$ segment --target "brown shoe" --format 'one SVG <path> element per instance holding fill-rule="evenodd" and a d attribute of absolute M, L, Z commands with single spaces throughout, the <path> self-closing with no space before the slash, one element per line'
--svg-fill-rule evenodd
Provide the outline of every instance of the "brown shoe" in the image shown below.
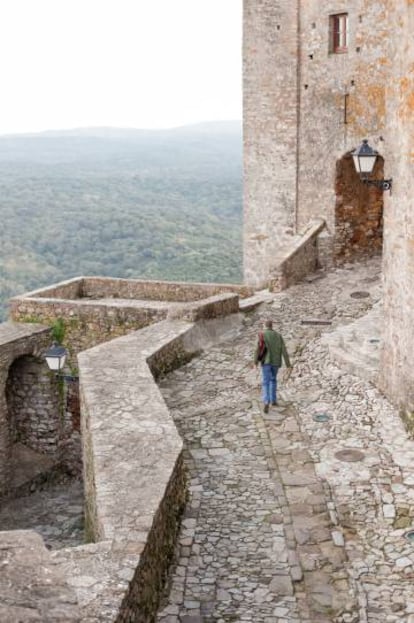
<path fill-rule="evenodd" d="M 272 406 L 278 406 L 278 402 L 277 401 L 273 401 L 275 402 L 272 402 Z"/>
<path fill-rule="evenodd" d="M 264 413 L 268 413 L 269 411 L 269 404 L 265 404 L 264 407 Z"/>

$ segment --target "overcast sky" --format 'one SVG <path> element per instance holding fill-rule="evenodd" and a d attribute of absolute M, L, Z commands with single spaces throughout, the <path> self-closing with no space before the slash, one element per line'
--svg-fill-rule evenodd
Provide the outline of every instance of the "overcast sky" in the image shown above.
<path fill-rule="evenodd" d="M 242 0 L 0 0 L 0 134 L 92 126 L 106 126 L 148 128 L 170 127 L 208 120 L 241 118 L 241 76 Z"/>

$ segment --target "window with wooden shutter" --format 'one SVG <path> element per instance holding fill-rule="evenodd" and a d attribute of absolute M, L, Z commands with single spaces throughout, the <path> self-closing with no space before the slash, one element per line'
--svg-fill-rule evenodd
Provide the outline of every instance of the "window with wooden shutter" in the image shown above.
<path fill-rule="evenodd" d="M 348 14 L 346 13 L 330 15 L 330 53 L 342 53 L 347 51 L 348 47 L 348 38 L 349 34 L 348 25 Z"/>

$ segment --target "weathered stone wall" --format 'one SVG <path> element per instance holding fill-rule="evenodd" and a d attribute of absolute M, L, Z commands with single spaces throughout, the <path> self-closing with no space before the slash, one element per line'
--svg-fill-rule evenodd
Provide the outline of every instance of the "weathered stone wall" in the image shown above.
<path fill-rule="evenodd" d="M 158 281 L 151 280 L 129 279 L 91 276 L 86 277 L 78 277 L 44 288 L 39 289 L 22 295 L 26 298 L 35 299 L 40 298 L 69 300 L 86 299 L 106 299 L 110 298 L 183 302 L 195 301 L 228 292 L 236 293 L 243 297 L 252 295 L 252 289 L 242 284 L 228 284 Z M 12 299 L 12 301 L 21 299 L 20 295 Z"/>
<path fill-rule="evenodd" d="M 142 280 L 120 279 L 97 277 L 83 277 L 82 297 L 95 299 L 104 298 L 137 299 L 177 302 L 190 302 L 229 292 L 239 294 L 242 298 L 252 294 L 252 289 L 242 284 L 225 284 L 182 282 L 177 282 Z"/>
<path fill-rule="evenodd" d="M 58 468 L 67 471 L 74 475 L 81 475 L 80 416 L 79 408 L 78 385 L 76 381 L 71 383 L 58 379 L 49 370 L 42 355 L 51 342 L 50 329 L 31 324 L 25 325 L 21 324 L 3 323 L 0 327 L 0 377 L 2 381 L 0 387 L 0 427 L 3 432 L 0 441 L 0 496 L 16 494 L 15 487 L 21 492 L 41 481 L 49 471 Z M 37 458 L 40 462 L 36 469 L 33 464 L 33 474 L 27 466 L 17 477 L 13 470 L 19 465 L 20 452 L 24 447 L 38 453 Z M 41 455 L 51 460 L 41 460 Z"/>
<path fill-rule="evenodd" d="M 94 278 L 82 278 L 76 287 L 73 281 L 48 289 L 30 293 L 15 297 L 10 301 L 10 314 L 15 322 L 34 322 L 52 326 L 59 320 L 63 321 L 65 331 L 64 342 L 70 353 L 69 363 L 76 368 L 76 354 L 95 345 L 137 330 L 170 317 L 180 317 L 192 321 L 217 317 L 237 312 L 239 290 L 245 298 L 254 292 L 251 288 L 242 286 L 226 286 L 214 284 L 191 284 L 167 282 L 148 282 L 133 280 Z M 60 296 L 66 294 L 70 295 L 78 291 L 79 297 L 72 299 L 55 298 L 54 292 Z M 226 292 L 227 287 L 231 289 L 231 293 Z M 88 293 L 92 298 L 80 293 Z"/>
<path fill-rule="evenodd" d="M 69 347 L 71 365 L 76 366 L 76 357 L 77 353 L 95 345 L 125 334 L 166 318 L 169 308 L 159 308 L 140 306 L 120 306 L 116 304 L 92 303 L 82 300 L 70 301 L 40 298 L 21 298 L 11 300 L 10 311 L 11 316 L 15 322 L 30 321 L 52 326 L 58 319 L 62 319 L 65 329 L 64 344 Z"/>
<path fill-rule="evenodd" d="M 83 291 L 84 277 L 79 277 L 64 281 L 58 284 L 56 284 L 27 293 L 25 296 L 30 297 L 38 297 L 72 300 L 80 298 L 83 298 Z"/>
<path fill-rule="evenodd" d="M 298 225 L 305 225 L 310 218 L 317 216 L 324 218 L 332 235 L 335 230 L 335 177 L 336 161 L 366 138 L 384 154 L 384 145 L 378 140 L 386 125 L 385 110 L 385 90 L 390 71 L 389 54 L 389 37 L 390 31 L 386 0 L 327 0 L 323 3 L 312 0 L 301 3 L 299 101 L 300 105 L 299 126 L 299 145 L 298 172 L 299 176 Z M 347 53 L 329 53 L 329 15 L 348 12 L 349 26 L 349 39 Z"/>
<path fill-rule="evenodd" d="M 14 440 L 13 425 L 10 429 L 9 411 L 6 394 L 6 386 L 9 375 L 9 369 L 15 361 L 23 357 L 32 356 L 36 358 L 41 356 L 50 343 L 50 331 L 43 326 L 29 324 L 29 325 L 9 323 L 2 323 L 0 327 L 0 496 L 9 493 L 11 475 L 10 471 L 11 467 L 10 462 L 12 445 Z M 16 410 L 14 416 L 16 417 Z"/>
<path fill-rule="evenodd" d="M 74 581 L 74 588 L 83 596 L 82 575 L 89 581 L 94 555 L 102 562 L 94 587 L 88 586 L 89 599 L 82 607 L 82 620 L 93 623 L 115 620 L 119 623 L 151 621 L 156 611 L 166 571 L 171 558 L 180 515 L 186 497 L 185 478 L 181 456 L 182 443 L 154 379 L 172 368 L 179 366 L 200 350 L 219 321 L 204 321 L 201 327 L 179 320 L 167 321 L 95 347 L 79 355 L 87 533 L 96 543 L 96 548 L 79 548 L 77 553 L 72 550 L 70 557 L 60 556 L 62 568 Z"/>
<path fill-rule="evenodd" d="M 245 140 L 245 277 L 248 283 L 263 283 L 273 266 L 269 249 L 269 233 L 274 245 L 286 246 L 286 226 L 294 223 L 296 230 L 317 216 L 326 220 L 331 239 L 324 239 L 324 254 L 347 259 L 381 249 L 381 210 L 384 214 L 384 334 L 380 384 L 390 398 L 409 412 L 414 412 L 414 351 L 411 346 L 414 329 L 414 221 L 412 205 L 413 188 L 414 46 L 412 37 L 414 4 L 412 0 L 334 0 L 301 2 L 298 18 L 298 3 L 269 0 L 258 3 L 245 0 L 244 68 Z M 360 192 L 365 195 L 359 205 L 357 179 L 353 196 L 348 196 L 353 184 L 350 180 L 344 194 L 336 175 L 336 163 L 360 143 L 365 137 L 384 159 L 383 176 L 394 180 L 393 194 L 360 187 Z M 343 12 L 349 15 L 349 38 L 347 52 L 329 53 L 329 15 Z M 287 181 L 291 193 L 284 193 Z M 381 169 L 375 175 L 381 177 Z"/>
<path fill-rule="evenodd" d="M 387 144 L 380 140 L 386 125 L 385 93 L 391 70 L 389 43 L 391 32 L 387 0 L 328 0 L 322 3 L 315 0 L 300 3 L 269 0 L 260 3 L 245 0 L 244 63 L 245 151 L 245 278 L 248 283 L 263 284 L 272 265 L 272 258 L 280 247 L 286 246 L 286 237 L 299 231 L 315 218 L 325 219 L 331 236 L 330 251 L 333 255 L 336 194 L 335 188 L 336 162 L 365 138 L 385 156 L 385 173 L 389 170 Z M 349 16 L 349 45 L 346 53 L 329 53 L 329 15 L 347 12 Z"/>
<path fill-rule="evenodd" d="M 383 244 L 383 191 L 375 186 L 369 186 L 361 183 L 355 168 L 351 154 L 347 154 L 337 164 L 336 193 L 334 254 L 337 262 L 359 259 L 381 253 Z M 373 179 L 384 179 L 384 173 L 383 158 L 378 158 L 374 168 Z"/>
<path fill-rule="evenodd" d="M 390 0 L 387 4 L 390 29 L 393 34 L 390 58 L 392 62 L 392 75 L 387 85 L 387 131 L 385 136 L 389 158 L 389 171 L 393 178 L 393 192 L 384 209 L 384 311 L 383 346 L 380 369 L 380 380 L 383 390 L 409 414 L 414 412 L 414 350 L 413 346 L 414 324 L 414 220 L 413 199 L 414 177 L 414 57 L 414 2 L 410 0 Z"/>
<path fill-rule="evenodd" d="M 293 243 L 287 249 L 286 257 L 278 256 L 277 268 L 270 273 L 269 286 L 270 291 L 277 292 L 285 289 L 301 280 L 308 274 L 315 271 L 318 267 L 318 236 L 325 227 L 325 222 L 321 220 L 317 220 L 310 225 L 300 238 Z"/>
<path fill-rule="evenodd" d="M 58 442 L 62 433 L 64 415 L 56 381 L 48 369 L 45 361 L 31 357 L 19 357 L 10 368 L 6 388 L 6 394 L 12 442 L 18 441 L 38 452 L 55 455 L 58 451 Z"/>
<path fill-rule="evenodd" d="M 297 140 L 298 54 L 298 0 L 244 0 L 244 68 L 243 72 L 244 92 L 243 100 L 244 118 L 244 268 L 245 282 L 256 287 L 267 287 L 268 269 L 274 255 L 296 230 L 295 216 L 297 189 L 297 175 L 296 166 L 298 145 Z"/>

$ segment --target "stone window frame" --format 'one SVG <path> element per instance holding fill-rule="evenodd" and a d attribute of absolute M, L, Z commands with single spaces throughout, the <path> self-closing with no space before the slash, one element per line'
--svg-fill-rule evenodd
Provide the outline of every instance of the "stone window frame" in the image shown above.
<path fill-rule="evenodd" d="M 348 51 L 349 35 L 349 24 L 348 13 L 343 12 L 341 13 L 329 15 L 329 52 L 332 54 L 346 53 Z"/>

